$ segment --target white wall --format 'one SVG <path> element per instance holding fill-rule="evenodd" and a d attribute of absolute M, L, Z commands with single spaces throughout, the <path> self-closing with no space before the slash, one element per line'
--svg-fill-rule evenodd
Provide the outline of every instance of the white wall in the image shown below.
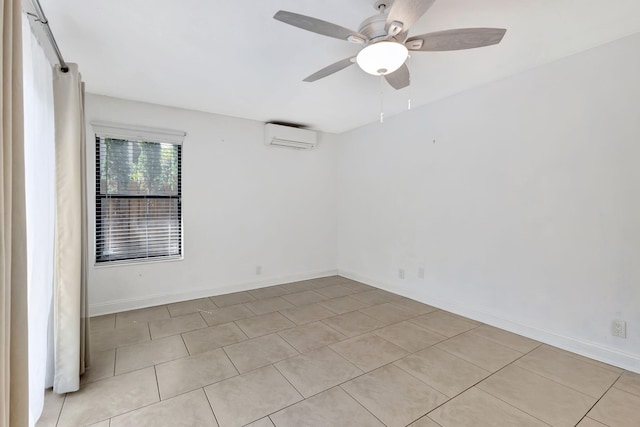
<path fill-rule="evenodd" d="M 640 35 L 636 35 L 460 95 L 339 136 L 339 267 L 340 273 L 575 351 L 640 372 L 640 128 Z M 610 321 L 615 318 L 627 320 L 627 340 L 610 336 Z M 398 279 L 398 268 L 406 269 L 405 280 Z M 424 280 L 417 276 L 421 266 L 425 271 Z"/>
<path fill-rule="evenodd" d="M 94 137 L 90 124 L 94 120 L 181 130 L 187 133 L 183 147 L 183 186 L 184 260 L 168 262 L 92 267 L 89 272 L 89 298 L 92 315 L 212 295 L 299 279 L 335 274 L 337 265 L 336 148 L 333 135 L 323 133 L 318 146 L 315 150 L 301 151 L 265 147 L 263 143 L 263 124 L 259 122 L 87 94 L 86 102 L 88 157 L 88 183 L 95 183 Z M 93 245 L 95 224 L 94 215 L 94 188 L 90 187 L 90 249 Z M 262 266 L 262 275 L 256 275 L 257 265 Z M 91 266 L 96 258 L 92 252 Z"/>

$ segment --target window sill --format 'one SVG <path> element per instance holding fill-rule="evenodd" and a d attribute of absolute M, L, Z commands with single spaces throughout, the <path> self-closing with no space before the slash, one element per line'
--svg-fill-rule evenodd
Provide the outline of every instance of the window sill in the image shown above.
<path fill-rule="evenodd" d="M 93 267 L 97 269 L 116 267 L 131 266 L 135 265 L 136 266 L 151 264 L 163 263 L 170 262 L 183 261 L 185 256 L 181 255 L 182 256 L 163 257 L 159 257 L 156 259 L 135 259 L 129 260 L 113 261 L 98 263 L 94 263 Z"/>

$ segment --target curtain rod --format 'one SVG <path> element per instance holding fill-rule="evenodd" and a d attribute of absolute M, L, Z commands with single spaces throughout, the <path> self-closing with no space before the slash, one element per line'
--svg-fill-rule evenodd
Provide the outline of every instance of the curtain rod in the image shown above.
<path fill-rule="evenodd" d="M 63 58 L 54 36 L 49 25 L 48 21 L 40 4 L 39 0 L 32 0 L 32 3 L 35 9 L 36 13 L 35 17 L 37 21 L 41 24 L 52 46 L 59 61 L 61 70 L 64 74 L 70 70 Z"/>

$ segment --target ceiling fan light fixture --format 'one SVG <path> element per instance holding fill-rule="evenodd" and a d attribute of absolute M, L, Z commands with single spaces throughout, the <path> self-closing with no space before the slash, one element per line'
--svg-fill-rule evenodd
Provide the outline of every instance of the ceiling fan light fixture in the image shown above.
<path fill-rule="evenodd" d="M 401 43 L 383 41 L 367 46 L 357 54 L 356 61 L 362 70 L 373 75 L 384 75 L 392 73 L 402 66 L 408 57 L 408 49 Z"/>

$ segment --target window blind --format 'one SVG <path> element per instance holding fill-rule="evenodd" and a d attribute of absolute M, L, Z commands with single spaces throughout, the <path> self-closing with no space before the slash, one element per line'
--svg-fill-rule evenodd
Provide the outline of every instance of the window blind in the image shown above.
<path fill-rule="evenodd" d="M 138 141 L 139 135 L 127 139 L 127 133 L 113 133 L 100 132 L 96 138 L 96 263 L 131 260 L 141 260 L 182 257 L 182 213 L 181 198 L 182 146 L 175 142 Z"/>

